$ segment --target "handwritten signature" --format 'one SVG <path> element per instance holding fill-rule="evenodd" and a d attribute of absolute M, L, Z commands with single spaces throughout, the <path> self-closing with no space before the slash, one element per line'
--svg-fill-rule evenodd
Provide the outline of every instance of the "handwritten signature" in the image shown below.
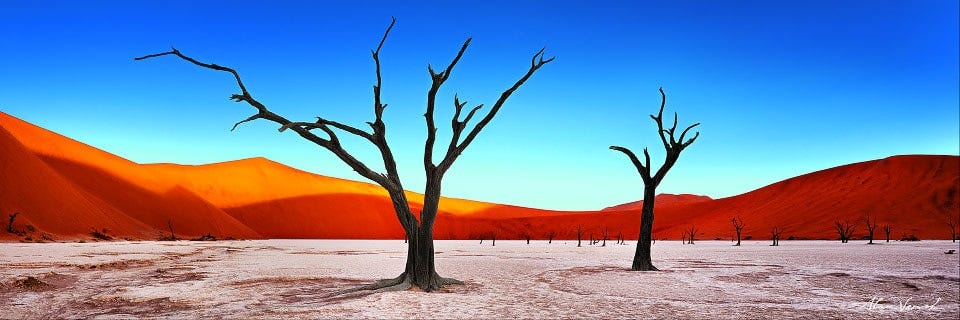
<path fill-rule="evenodd" d="M 937 298 L 933 303 L 925 304 L 914 304 L 911 297 L 904 299 L 897 299 L 895 304 L 890 303 L 881 297 L 873 297 L 866 306 L 861 306 L 863 309 L 872 311 L 889 310 L 902 312 L 915 311 L 931 311 L 939 309 L 937 306 L 942 300 L 942 298 Z"/>

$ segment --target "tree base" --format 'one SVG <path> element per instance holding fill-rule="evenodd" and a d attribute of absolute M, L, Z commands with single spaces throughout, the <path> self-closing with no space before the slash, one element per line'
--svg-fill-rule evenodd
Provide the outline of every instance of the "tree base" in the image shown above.
<path fill-rule="evenodd" d="M 395 278 L 379 280 L 373 283 L 353 288 L 345 289 L 333 292 L 324 297 L 328 299 L 335 298 L 343 298 L 358 297 L 378 293 L 396 291 L 403 291 L 416 288 L 428 292 L 438 290 L 449 285 L 461 285 L 465 282 L 451 278 L 444 278 L 436 274 L 431 278 L 434 280 L 424 285 L 417 285 L 406 272 Z"/>
<path fill-rule="evenodd" d="M 646 264 L 644 265 L 634 265 L 631 269 L 631 270 L 636 271 L 658 271 L 660 270 L 651 264 Z"/>

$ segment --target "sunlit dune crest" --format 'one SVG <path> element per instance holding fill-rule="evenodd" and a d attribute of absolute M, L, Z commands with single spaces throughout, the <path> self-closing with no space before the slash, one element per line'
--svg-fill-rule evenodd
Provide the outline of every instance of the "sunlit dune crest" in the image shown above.
<path fill-rule="evenodd" d="M 0 215 L 19 212 L 15 226 L 22 229 L 33 228 L 32 237 L 47 236 L 54 239 L 88 238 L 92 229 L 103 230 L 115 238 L 154 239 L 169 234 L 171 226 L 177 236 L 189 238 L 209 234 L 219 238 L 361 238 L 400 239 L 403 234 L 386 191 L 374 184 L 312 174 L 261 157 L 202 165 L 138 164 L 0 112 L 0 148 L 2 160 Z M 741 195 L 719 199 L 687 194 L 657 196 L 654 238 L 679 239 L 684 231 L 695 227 L 697 240 L 732 239 L 731 217 L 741 216 L 746 224 L 743 235 L 754 239 L 768 239 L 772 226 L 784 228 L 783 239 L 836 239 L 833 223 L 839 220 L 860 221 L 866 213 L 875 217 L 880 225 L 892 225 L 894 239 L 908 236 L 943 239 L 949 236 L 943 217 L 960 215 L 960 156 L 904 155 L 840 166 L 784 180 Z M 634 240 L 638 234 L 640 201 L 613 206 L 597 211 L 553 211 L 443 197 L 434 232 L 437 239 L 549 239 L 576 239 L 578 226 L 585 242 L 589 237 Z M 420 193 L 406 192 L 414 213 L 418 213 L 424 199 Z M 2 233 L 0 239 L 16 239 L 11 233 Z M 855 238 L 866 234 L 861 223 Z"/>

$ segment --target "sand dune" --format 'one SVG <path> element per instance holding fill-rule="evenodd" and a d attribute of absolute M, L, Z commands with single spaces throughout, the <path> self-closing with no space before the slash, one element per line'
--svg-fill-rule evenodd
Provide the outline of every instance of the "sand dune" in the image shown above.
<path fill-rule="evenodd" d="M 373 184 L 327 177 L 298 170 L 261 157 L 205 165 L 137 164 L 0 112 L 0 146 L 3 150 L 2 213 L 19 212 L 18 227 L 33 226 L 35 238 L 41 233 L 56 239 L 88 238 L 91 228 L 106 229 L 117 238 L 154 239 L 168 232 L 168 221 L 179 237 L 194 237 L 209 233 L 219 238 L 401 238 L 402 232 L 385 191 Z M 894 228 L 892 236 L 898 239 L 906 235 L 942 239 L 949 237 L 943 217 L 960 214 L 960 157 L 911 155 L 894 157 L 836 167 L 789 179 L 737 196 L 715 200 L 700 195 L 658 195 L 654 236 L 665 239 L 679 239 L 681 230 L 696 225 L 698 239 L 730 238 L 734 235 L 728 219 L 739 214 L 746 223 L 744 236 L 766 240 L 773 225 L 785 227 L 784 238 L 833 239 L 833 220 L 858 220 L 868 213 Z M 637 238 L 641 200 L 596 211 L 552 211 L 443 197 L 434 235 L 441 239 L 471 239 L 497 237 L 501 239 L 546 239 L 552 232 L 556 238 L 575 239 L 578 225 L 585 237 L 602 237 L 604 230 L 611 241 L 622 234 L 627 239 Z M 416 213 L 422 204 L 422 194 L 407 192 Z M 2 240 L 17 238 L 4 232 Z M 865 231 L 861 223 L 856 237 Z"/>

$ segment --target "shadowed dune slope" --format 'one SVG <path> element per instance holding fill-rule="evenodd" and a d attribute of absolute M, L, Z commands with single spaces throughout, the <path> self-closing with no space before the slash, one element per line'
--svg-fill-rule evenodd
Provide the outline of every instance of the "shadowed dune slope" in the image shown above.
<path fill-rule="evenodd" d="M 209 233 L 219 238 L 401 238 L 403 234 L 385 191 L 373 184 L 322 176 L 299 170 L 260 157 L 205 165 L 137 164 L 0 112 L 0 146 L 3 152 L 0 204 L 1 216 L 20 211 L 17 222 L 63 238 L 87 238 L 91 228 L 108 228 L 116 238 L 154 239 L 168 232 L 167 223 L 171 221 L 179 237 L 193 237 Z M 859 222 L 855 237 L 864 235 L 863 216 L 868 213 L 878 218 L 879 226 L 891 224 L 896 240 L 905 235 L 940 239 L 949 237 L 944 217 L 960 215 L 958 188 L 960 181 L 960 157 L 909 155 L 845 165 L 792 178 L 741 195 L 716 200 L 696 195 L 657 195 L 655 233 L 658 239 L 678 239 L 683 229 L 696 225 L 698 239 L 733 238 L 730 218 L 739 214 L 747 224 L 743 235 L 758 239 L 770 238 L 769 229 L 776 225 L 785 228 L 782 238 L 836 239 L 833 222 L 846 219 Z M 442 198 L 434 235 L 439 239 L 475 239 L 495 236 L 499 239 L 546 239 L 551 232 L 558 239 L 575 239 L 577 226 L 581 227 L 584 240 L 590 237 L 614 239 L 621 235 L 630 241 L 637 238 L 641 200 L 596 211 L 552 211 L 450 198 Z M 422 205 L 422 194 L 407 192 L 408 199 L 416 214 Z M 3 239 L 15 238 L 7 232 Z M 883 238 L 879 229 L 874 237 Z"/>
<path fill-rule="evenodd" d="M 131 218 L 102 200 L 74 185 L 69 179 L 65 178 L 18 142 L 6 129 L 0 127 L 0 187 L 0 212 L 3 218 L 3 229 L 7 228 L 9 214 L 18 213 L 14 221 L 14 230 L 23 232 L 39 229 L 37 233 L 29 236 L 40 239 L 43 235 L 55 238 L 62 237 L 88 237 L 94 228 L 101 232 L 105 227 L 111 233 L 141 237 L 148 236 L 150 228 L 136 220 Z M 13 239 L 13 234 L 2 232 L 0 237 Z"/>

